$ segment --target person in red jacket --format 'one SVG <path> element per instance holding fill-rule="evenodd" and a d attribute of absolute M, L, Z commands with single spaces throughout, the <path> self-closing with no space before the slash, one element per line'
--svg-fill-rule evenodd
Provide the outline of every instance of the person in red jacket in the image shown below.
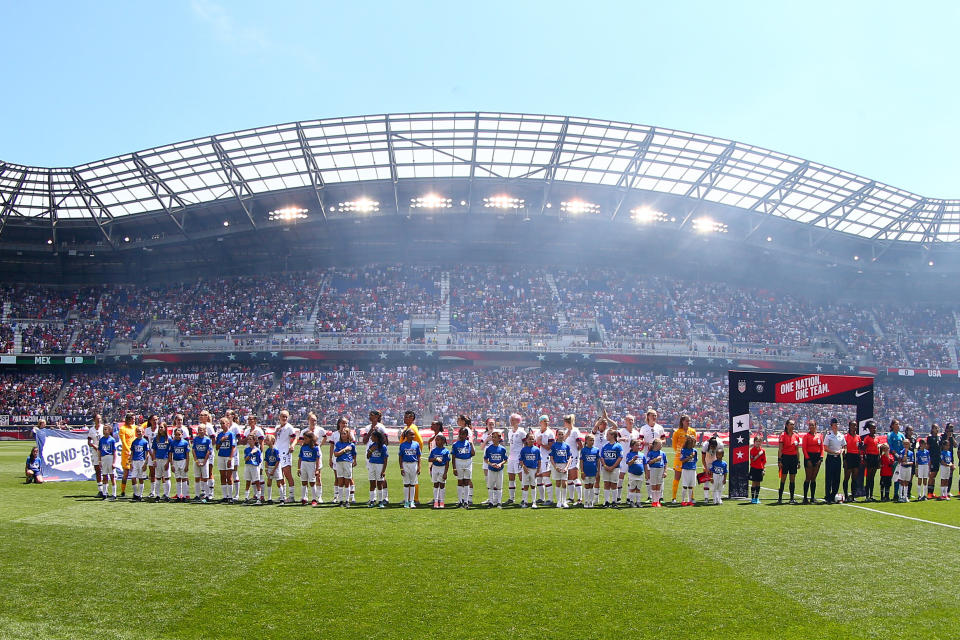
<path fill-rule="evenodd" d="M 880 454 L 879 443 L 876 433 L 876 423 L 871 419 L 867 424 L 869 433 L 862 438 L 862 450 L 864 454 L 864 461 L 866 472 L 865 491 L 866 489 L 866 501 L 876 502 L 874 495 L 874 486 L 876 473 L 880 466 Z"/>
<path fill-rule="evenodd" d="M 792 419 L 788 419 L 785 423 L 784 432 L 779 436 L 778 459 L 778 466 L 780 474 L 780 482 L 778 504 L 782 504 L 782 500 L 785 483 L 789 474 L 790 504 L 797 504 L 794 498 L 795 492 L 795 478 L 799 465 L 799 457 L 800 436 L 794 432 L 796 422 Z"/>
<path fill-rule="evenodd" d="M 810 491 L 809 503 L 815 503 L 816 480 L 821 466 L 823 454 L 823 435 L 817 431 L 817 425 L 815 420 L 811 419 L 807 421 L 808 432 L 802 436 L 802 448 L 804 460 L 804 491 L 803 504 L 808 504 L 807 491 Z"/>
<path fill-rule="evenodd" d="M 861 439 L 858 433 L 858 423 L 854 420 L 848 421 L 848 432 L 845 436 L 846 450 L 844 457 L 844 472 L 843 489 L 844 499 L 850 502 L 854 502 L 858 486 L 862 478 L 861 465 Z M 853 493 L 849 491 L 850 479 L 853 478 Z"/>
<path fill-rule="evenodd" d="M 749 452 L 750 468 L 749 476 L 751 483 L 751 504 L 760 504 L 759 498 L 760 486 L 763 480 L 765 465 L 766 467 L 766 454 L 763 446 L 763 437 L 758 433 L 754 438 L 754 443 Z"/>
<path fill-rule="evenodd" d="M 888 501 L 890 496 L 890 490 L 892 485 L 893 473 L 893 469 L 896 462 L 895 457 L 890 453 L 888 444 L 882 444 L 880 447 L 880 485 L 881 501 Z"/>

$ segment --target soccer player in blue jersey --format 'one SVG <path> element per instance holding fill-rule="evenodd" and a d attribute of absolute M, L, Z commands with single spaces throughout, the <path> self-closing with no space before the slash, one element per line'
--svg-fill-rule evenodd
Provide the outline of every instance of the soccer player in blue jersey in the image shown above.
<path fill-rule="evenodd" d="M 681 463 L 681 483 L 682 489 L 681 506 L 694 506 L 694 490 L 697 484 L 696 475 L 697 463 L 696 440 L 691 436 L 687 436 L 679 454 Z"/>
<path fill-rule="evenodd" d="M 663 442 L 658 438 L 653 440 L 650 444 L 650 448 L 646 455 L 646 470 L 648 487 L 651 494 L 651 506 L 656 507 L 662 507 L 663 482 L 667 461 L 666 455 L 662 450 Z"/>
<path fill-rule="evenodd" d="M 712 484 L 713 504 L 718 505 L 722 504 L 722 494 L 728 471 L 728 467 L 727 463 L 723 461 L 724 453 L 724 448 L 718 448 L 716 454 L 716 458 L 711 464 L 710 470 L 713 477 Z"/>
<path fill-rule="evenodd" d="M 941 475 L 941 483 L 939 500 L 950 500 L 949 487 L 952 476 L 952 472 L 955 467 L 953 460 L 953 450 L 948 446 L 942 446 L 940 455 L 941 461 L 940 467 L 944 471 Z"/>
<path fill-rule="evenodd" d="M 381 508 L 386 508 L 387 482 L 385 476 L 388 458 L 387 436 L 382 427 L 378 429 L 375 423 L 374 427 L 367 436 L 368 441 L 366 454 L 369 485 L 369 507 L 379 506 Z M 371 422 L 375 413 L 371 412 Z M 378 417 L 380 412 L 376 412 Z"/>
<path fill-rule="evenodd" d="M 625 461 L 627 466 L 627 498 L 626 503 L 629 508 L 641 507 L 642 499 L 642 491 L 643 481 L 646 474 L 645 457 L 641 450 L 643 442 L 639 439 L 635 439 L 630 442 L 630 451 L 627 452 Z"/>
<path fill-rule="evenodd" d="M 904 446 L 900 458 L 899 470 L 898 492 L 896 502 L 909 502 L 908 491 L 912 482 L 912 478 L 915 461 L 915 454 L 911 447 L 909 446 Z M 905 443 L 909 445 L 909 440 Z"/>
<path fill-rule="evenodd" d="M 176 495 L 175 500 L 181 502 L 186 502 L 189 498 L 189 469 L 188 469 L 190 450 L 190 442 L 183 437 L 183 428 L 175 427 L 173 440 L 171 443 L 171 465 L 174 477 L 176 481 Z M 175 418 L 174 425 L 179 424 Z M 182 416 L 176 416 L 181 418 L 180 423 L 182 423 Z"/>
<path fill-rule="evenodd" d="M 614 429 L 608 429 L 606 433 L 607 441 L 601 448 L 600 460 L 601 464 L 601 479 L 603 483 L 604 495 L 604 501 L 603 508 L 610 508 L 616 505 L 614 501 L 619 477 L 619 469 L 623 456 L 623 447 L 617 440 L 618 432 Z"/>
<path fill-rule="evenodd" d="M 572 455 L 571 446 L 564 441 L 565 436 L 562 432 L 556 435 L 556 439 L 551 443 L 549 456 L 550 472 L 550 479 L 555 483 L 557 500 L 556 507 L 565 509 L 570 507 L 567 501 L 567 493 L 566 489 L 568 477 L 568 468 Z"/>
<path fill-rule="evenodd" d="M 927 499 L 928 481 L 930 474 L 930 468 L 931 456 L 930 452 L 927 448 L 927 442 L 925 438 L 918 438 L 918 449 L 916 455 L 916 461 L 918 489 L 918 500 L 923 501 Z"/>
<path fill-rule="evenodd" d="M 266 482 L 266 498 L 268 504 L 273 504 L 272 493 L 272 483 L 276 480 L 278 491 L 280 504 L 285 503 L 285 488 L 284 477 L 281 464 L 283 457 L 279 449 L 275 447 L 276 439 L 274 435 L 267 435 L 264 441 L 267 447 L 264 452 L 263 459 L 264 459 Z"/>
<path fill-rule="evenodd" d="M 168 430 L 165 422 L 161 422 L 152 443 L 150 453 L 153 463 L 155 481 L 151 484 L 151 499 L 158 499 L 168 503 L 171 486 L 170 479 L 171 472 L 170 465 L 170 456 L 171 440 L 168 435 Z M 161 483 L 163 487 L 162 496 L 158 495 L 158 487 Z"/>
<path fill-rule="evenodd" d="M 528 490 L 531 492 L 531 500 L 529 507 L 535 509 L 537 508 L 536 501 L 537 496 L 535 492 L 538 480 L 538 474 L 541 464 L 541 455 L 540 448 L 535 445 L 535 437 L 532 432 L 527 434 L 525 441 L 525 445 L 520 452 L 521 474 L 521 508 L 528 508 L 527 500 Z"/>
<path fill-rule="evenodd" d="M 503 477 L 508 455 L 505 447 L 501 446 L 502 434 L 495 430 L 490 433 L 491 443 L 484 451 L 484 460 L 488 468 L 487 478 L 488 501 L 491 506 L 502 508 L 502 499 Z"/>
<path fill-rule="evenodd" d="M 419 443 L 414 441 L 414 434 L 412 430 L 406 429 L 402 433 L 398 456 L 404 490 L 404 508 L 416 508 L 415 494 L 421 467 L 421 451 Z"/>
<path fill-rule="evenodd" d="M 316 435 L 310 431 L 305 431 L 303 435 L 303 441 L 300 448 L 298 458 L 298 475 L 301 481 L 301 504 L 306 506 L 308 487 L 310 492 L 310 502 L 312 506 L 317 506 L 317 496 L 316 481 L 317 465 L 321 454 Z"/>
<path fill-rule="evenodd" d="M 130 446 L 130 477 L 132 481 L 133 495 L 132 501 L 138 502 L 142 501 L 142 494 L 145 480 L 147 476 L 147 462 L 149 447 L 149 443 L 143 435 L 143 429 L 140 425 L 135 428 L 135 437 Z"/>
<path fill-rule="evenodd" d="M 199 433 L 193 440 L 192 446 L 194 459 L 195 481 L 195 488 L 197 492 L 195 499 L 203 504 L 207 503 L 209 488 L 209 481 L 210 467 L 209 462 L 211 457 L 213 444 L 201 425 L 201 429 Z"/>
<path fill-rule="evenodd" d="M 333 452 L 335 461 L 336 477 L 335 485 L 339 487 L 335 499 L 341 506 L 345 507 L 349 506 L 350 488 L 352 484 L 353 468 L 356 464 L 356 449 L 350 429 L 345 426 L 339 430 L 340 437 L 334 444 Z"/>
<path fill-rule="evenodd" d="M 250 493 L 251 483 L 254 487 L 255 499 L 258 505 L 263 503 L 263 488 L 261 476 L 262 453 L 257 436 L 253 433 L 249 433 L 246 439 L 246 446 L 243 451 L 245 490 L 245 501 L 250 501 Z"/>
<path fill-rule="evenodd" d="M 437 508 L 441 509 L 445 508 L 445 485 L 450 463 L 450 459 L 451 455 L 450 450 L 446 447 L 447 441 L 444 435 L 437 433 L 432 439 L 434 447 L 430 452 L 428 458 L 430 465 L 430 474 L 434 489 L 434 497 L 433 508 Z"/>
<path fill-rule="evenodd" d="M 112 435 L 112 430 L 107 424 L 103 428 L 103 434 L 98 443 L 98 450 L 101 463 L 101 471 L 104 487 L 104 498 L 108 498 L 107 489 L 108 486 L 112 488 L 112 495 L 109 499 L 115 502 L 117 495 L 117 489 L 116 476 L 114 462 L 117 452 L 118 442 Z"/>
<path fill-rule="evenodd" d="M 600 450 L 594 446 L 595 440 L 593 433 L 588 433 L 584 439 L 584 445 L 580 452 L 580 469 L 583 482 L 584 491 L 583 502 L 584 508 L 592 508 L 596 504 L 597 496 L 595 490 L 597 484 L 599 484 L 599 468 Z"/>
<path fill-rule="evenodd" d="M 221 431 L 216 434 L 216 443 L 217 467 L 219 472 L 222 496 L 221 503 L 234 503 L 233 480 L 233 464 L 237 446 L 236 437 L 231 428 L 231 419 L 223 416 L 220 420 Z"/>
<path fill-rule="evenodd" d="M 458 486 L 458 507 L 469 509 L 472 504 L 473 485 L 472 476 L 473 458 L 475 454 L 475 449 L 473 444 L 469 439 L 470 432 L 468 427 L 464 426 L 458 431 L 458 440 L 452 445 L 453 463 L 453 470 Z"/>

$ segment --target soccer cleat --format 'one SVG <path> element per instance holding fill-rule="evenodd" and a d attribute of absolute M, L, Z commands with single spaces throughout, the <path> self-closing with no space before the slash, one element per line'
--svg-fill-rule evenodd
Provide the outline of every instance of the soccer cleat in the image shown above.
<path fill-rule="evenodd" d="M 537 502 L 535 502 L 530 505 L 530 508 L 535 509 L 539 508 L 538 507 L 536 503 Z"/>
<path fill-rule="evenodd" d="M 301 501 L 301 505 L 304 506 L 307 504 L 307 500 L 306 499 L 302 499 Z"/>
<path fill-rule="evenodd" d="M 446 508 L 445 507 L 444 501 L 439 503 L 439 508 L 442 509 Z"/>
<path fill-rule="evenodd" d="M 415 501 L 411 501 L 410 506 L 411 509 L 416 509 L 417 507 L 417 505 Z"/>
<path fill-rule="evenodd" d="M 514 504 L 514 500 L 513 498 L 509 498 L 506 504 L 509 505 L 510 505 Z"/>
<path fill-rule="evenodd" d="M 311 506 L 315 507 L 317 506 L 317 502 L 316 500 L 312 500 L 311 502 Z"/>
<path fill-rule="evenodd" d="M 523 509 L 528 508 L 527 502 L 523 501 L 520 503 L 520 508 Z"/>
<path fill-rule="evenodd" d="M 381 501 L 378 505 L 380 509 L 384 509 L 386 508 L 386 504 L 385 501 Z"/>

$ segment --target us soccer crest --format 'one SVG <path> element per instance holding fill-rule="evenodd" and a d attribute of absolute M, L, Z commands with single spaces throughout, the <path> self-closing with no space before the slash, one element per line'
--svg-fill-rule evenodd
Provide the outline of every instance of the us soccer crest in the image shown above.
<path fill-rule="evenodd" d="M 741 394 L 745 392 L 746 391 L 746 387 L 747 385 L 745 380 L 741 380 L 739 381 L 738 382 L 738 390 Z"/>

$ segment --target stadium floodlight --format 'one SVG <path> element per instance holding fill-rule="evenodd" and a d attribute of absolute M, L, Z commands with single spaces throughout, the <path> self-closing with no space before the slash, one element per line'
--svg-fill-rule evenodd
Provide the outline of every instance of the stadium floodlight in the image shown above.
<path fill-rule="evenodd" d="M 439 209 L 452 208 L 452 199 L 435 194 L 430 193 L 423 196 L 410 199 L 410 207 L 413 208 Z"/>
<path fill-rule="evenodd" d="M 517 198 L 507 195 L 496 195 L 498 196 L 487 197 L 483 199 L 484 207 L 504 209 L 519 209 L 525 206 L 525 200 L 521 198 Z"/>
<path fill-rule="evenodd" d="M 854 255 L 853 258 L 854 261 L 859 261 L 860 259 L 859 255 Z"/>
<path fill-rule="evenodd" d="M 229 227 L 230 223 L 228 220 L 224 220 L 223 222 L 223 226 L 225 227 Z"/>
<path fill-rule="evenodd" d="M 767 236 L 766 239 L 767 242 L 772 242 L 772 238 L 771 236 Z"/>
<path fill-rule="evenodd" d="M 930 260 L 928 263 L 929 268 L 934 266 L 934 261 Z"/>
<path fill-rule="evenodd" d="M 648 206 L 641 206 L 631 210 L 631 216 L 634 221 L 641 224 L 661 223 L 670 221 L 670 217 L 665 213 L 654 209 Z"/>
<path fill-rule="evenodd" d="M 577 199 L 566 201 L 561 201 L 561 211 L 572 215 L 589 214 L 598 214 L 600 211 L 600 205 L 593 203 Z"/>
<path fill-rule="evenodd" d="M 728 227 L 725 223 L 718 222 L 707 216 L 703 216 L 693 220 L 692 225 L 693 229 L 698 233 L 704 234 L 717 233 L 728 233 Z"/>
<path fill-rule="evenodd" d="M 371 199 L 365 197 L 361 197 L 356 200 L 351 201 L 339 202 L 338 207 L 340 212 L 347 213 L 353 212 L 360 213 L 367 213 L 378 212 L 380 203 Z"/>
<path fill-rule="evenodd" d="M 48 245 L 52 245 L 53 244 L 53 240 L 52 239 L 48 239 L 47 242 Z"/>
<path fill-rule="evenodd" d="M 278 209 L 268 212 L 268 220 L 273 221 L 292 222 L 298 220 L 306 219 L 308 216 L 308 209 L 290 206 Z"/>

